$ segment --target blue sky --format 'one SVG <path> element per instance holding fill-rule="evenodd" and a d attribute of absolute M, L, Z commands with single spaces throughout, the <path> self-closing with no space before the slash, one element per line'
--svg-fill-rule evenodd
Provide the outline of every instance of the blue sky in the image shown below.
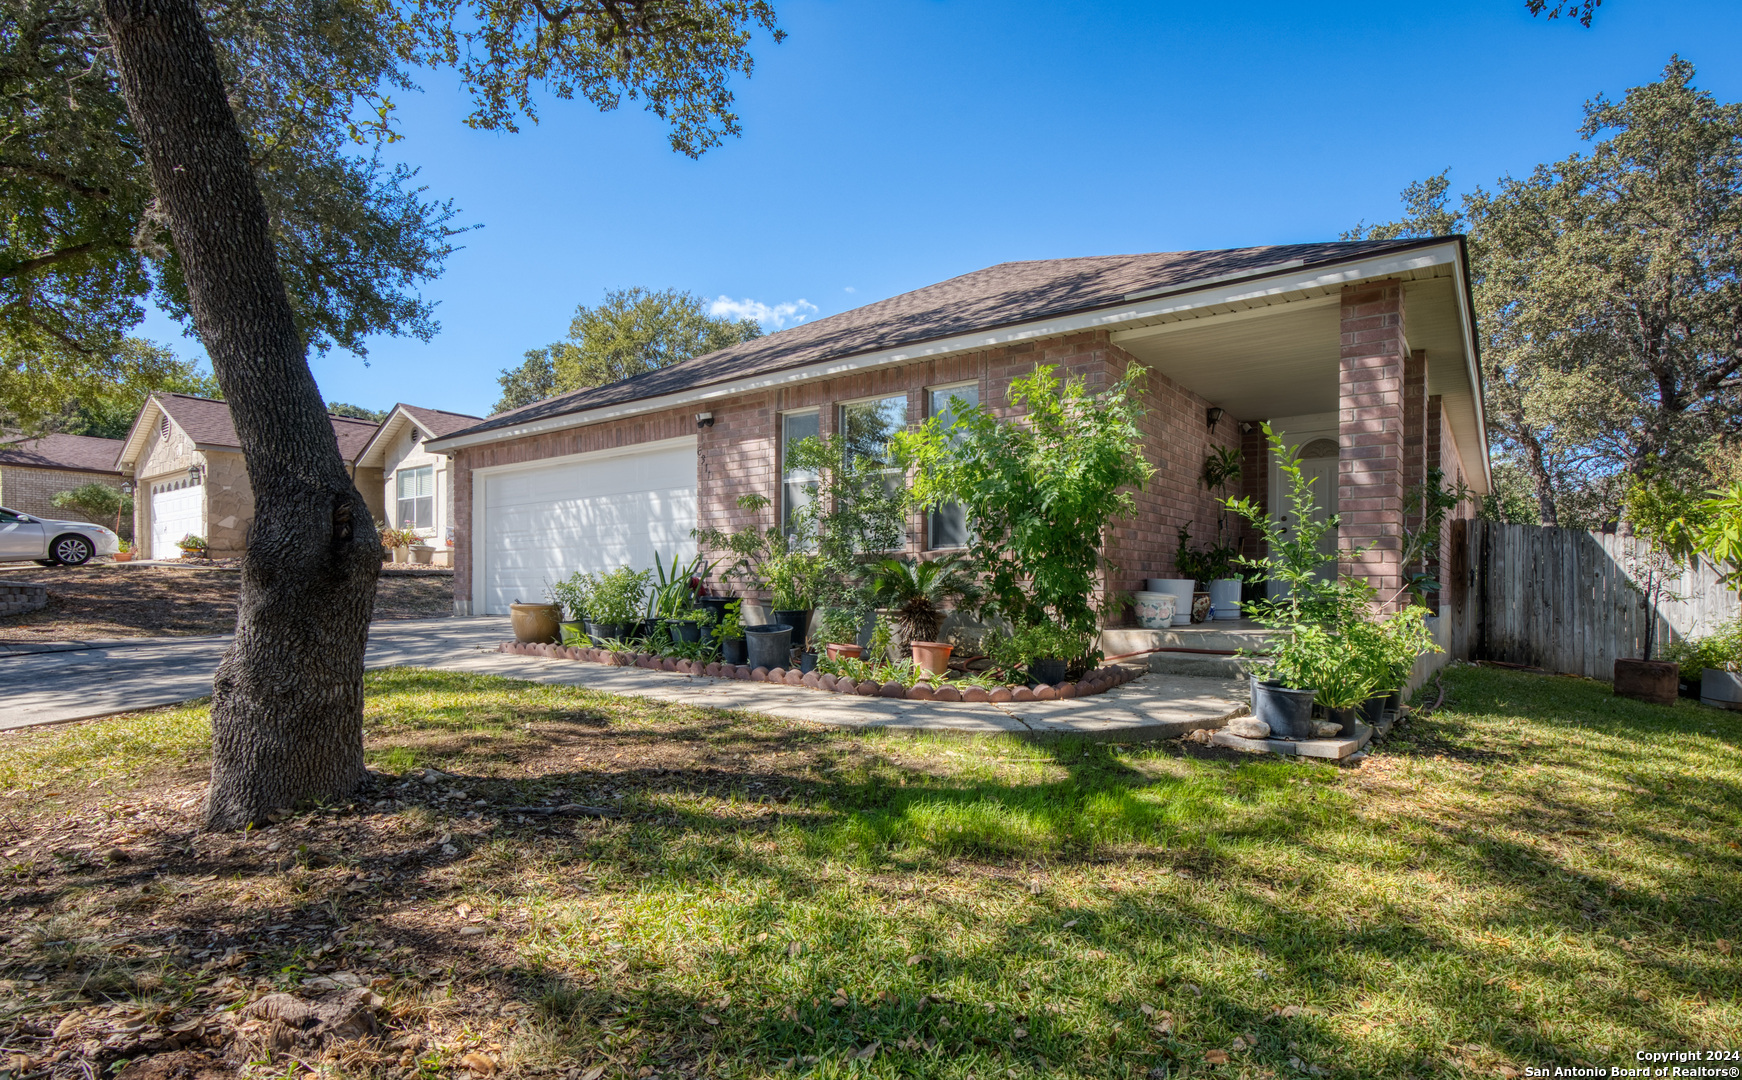
<path fill-rule="evenodd" d="M 389 153 L 418 166 L 432 193 L 456 200 L 462 222 L 481 224 L 426 292 L 443 327 L 432 342 L 378 338 L 367 361 L 340 351 L 310 360 L 326 397 L 382 409 L 398 401 L 483 415 L 497 398 L 497 371 L 565 333 L 573 308 L 616 286 L 674 287 L 774 311 L 765 327 L 831 314 L 1004 260 L 1329 240 L 1356 221 L 1394 217 L 1405 184 L 1450 166 L 1455 189 L 1486 183 L 1577 150 L 1581 102 L 1654 79 L 1676 51 L 1698 66 L 1698 85 L 1728 102 L 1742 98 L 1742 5 L 1732 0 L 1607 0 L 1592 30 L 1529 17 L 1523 0 L 1424 3 L 1056 4 L 954 0 L 775 0 L 788 40 L 757 42 L 755 76 L 736 87 L 744 135 L 694 161 L 670 151 L 660 122 L 631 103 L 608 115 L 576 102 L 547 102 L 540 124 L 515 135 L 474 132 L 463 125 L 469 101 L 448 73 L 425 73 L 422 92 L 401 99 L 402 140 Z M 154 315 L 143 332 L 192 358 L 202 352 L 174 323 Z"/>

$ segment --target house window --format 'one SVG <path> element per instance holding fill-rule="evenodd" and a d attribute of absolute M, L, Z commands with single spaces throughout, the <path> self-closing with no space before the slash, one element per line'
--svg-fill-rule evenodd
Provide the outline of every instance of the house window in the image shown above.
<path fill-rule="evenodd" d="M 948 503 L 937 506 L 929 513 L 927 528 L 928 545 L 931 549 L 958 548 L 968 546 L 969 532 L 965 507 L 958 503 Z M 939 419 L 944 428 L 953 425 L 955 418 L 952 399 L 965 407 L 978 406 L 978 386 L 973 384 L 934 388 L 928 392 L 928 416 Z"/>
<path fill-rule="evenodd" d="M 892 491 L 901 483 L 901 472 L 894 462 L 890 445 L 893 435 L 907 426 L 907 397 L 902 395 L 839 406 L 839 426 L 846 463 L 850 469 L 865 465 L 883 472 Z"/>
<path fill-rule="evenodd" d="M 398 527 L 403 528 L 425 529 L 434 527 L 434 496 L 433 465 L 414 468 L 401 469 L 396 472 L 398 515 Z"/>
<path fill-rule="evenodd" d="M 790 534 L 793 514 L 810 503 L 814 496 L 817 475 L 812 471 L 792 468 L 789 464 L 791 448 L 802 440 L 820 436 L 820 412 L 814 410 L 806 412 L 781 414 L 781 458 L 782 462 L 781 521 L 786 531 Z"/>

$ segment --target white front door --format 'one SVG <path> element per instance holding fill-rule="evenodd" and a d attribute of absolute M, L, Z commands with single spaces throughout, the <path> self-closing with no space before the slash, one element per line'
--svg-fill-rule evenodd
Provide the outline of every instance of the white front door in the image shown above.
<path fill-rule="evenodd" d="M 204 535 L 203 488 L 195 479 L 185 476 L 151 485 L 151 529 L 149 557 L 153 559 L 176 559 L 182 555 L 177 543 L 187 535 Z"/>
<path fill-rule="evenodd" d="M 547 464 L 476 474 L 475 495 L 481 518 L 480 546 L 475 559 L 475 599 L 484 614 L 506 614 L 513 602 L 543 602 L 548 587 L 578 570 L 601 572 L 627 566 L 639 570 L 651 569 L 657 559 L 668 565 L 674 553 L 687 562 L 697 550 L 691 534 L 697 523 L 697 451 L 694 439 L 681 439 L 640 450 L 583 457 Z"/>

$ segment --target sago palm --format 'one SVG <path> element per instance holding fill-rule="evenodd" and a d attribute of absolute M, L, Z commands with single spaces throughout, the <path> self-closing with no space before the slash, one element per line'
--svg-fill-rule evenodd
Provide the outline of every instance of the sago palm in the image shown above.
<path fill-rule="evenodd" d="M 873 603 L 890 611 L 891 617 L 906 633 L 910 641 L 935 641 L 947 607 L 953 603 L 971 603 L 979 599 L 979 591 L 972 575 L 959 556 L 948 556 L 934 560 L 912 560 L 890 557 L 872 565 L 868 594 Z"/>

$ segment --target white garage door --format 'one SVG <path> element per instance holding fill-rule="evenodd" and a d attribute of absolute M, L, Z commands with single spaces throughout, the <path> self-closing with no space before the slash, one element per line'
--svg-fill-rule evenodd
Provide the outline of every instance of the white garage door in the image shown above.
<path fill-rule="evenodd" d="M 196 479 L 183 477 L 176 480 L 153 484 L 151 490 L 151 522 L 150 557 L 154 559 L 176 559 L 182 555 L 177 543 L 187 535 L 203 535 L 203 489 Z"/>
<path fill-rule="evenodd" d="M 694 439 L 653 449 L 480 475 L 483 508 L 481 598 L 485 614 L 506 614 L 513 603 L 545 601 L 546 587 L 579 570 L 598 572 L 625 566 L 650 570 L 657 558 L 668 565 L 674 552 L 686 563 L 695 553 L 697 456 Z"/>

